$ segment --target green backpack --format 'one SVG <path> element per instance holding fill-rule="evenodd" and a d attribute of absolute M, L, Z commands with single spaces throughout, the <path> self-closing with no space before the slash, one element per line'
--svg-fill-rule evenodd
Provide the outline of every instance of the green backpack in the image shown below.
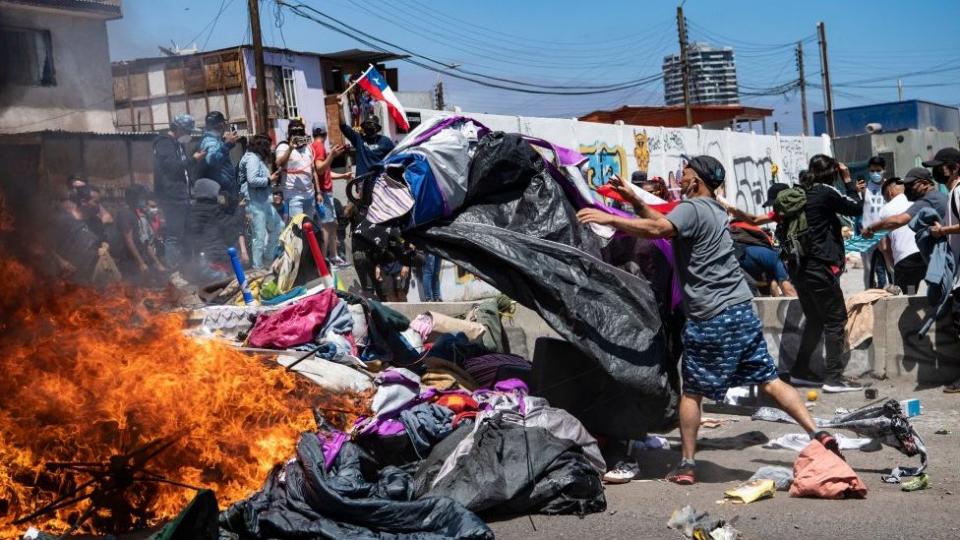
<path fill-rule="evenodd" d="M 800 259 L 809 253 L 809 230 L 806 213 L 807 194 L 801 186 L 796 186 L 779 192 L 774 202 L 774 210 L 781 219 L 781 223 L 776 230 L 776 234 L 781 250 L 781 256 L 785 261 L 799 264 Z"/>

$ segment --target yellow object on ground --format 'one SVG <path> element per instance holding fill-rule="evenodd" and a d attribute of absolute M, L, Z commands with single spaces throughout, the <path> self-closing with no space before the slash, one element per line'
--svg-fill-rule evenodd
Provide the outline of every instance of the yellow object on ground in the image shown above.
<path fill-rule="evenodd" d="M 724 492 L 725 497 L 730 498 L 733 502 L 747 504 L 762 499 L 774 496 L 776 490 L 774 480 L 761 479 L 750 481 L 735 488 Z"/>
<path fill-rule="evenodd" d="M 818 393 L 814 390 L 809 390 L 806 395 L 807 400 L 810 401 L 816 401 L 818 398 Z"/>

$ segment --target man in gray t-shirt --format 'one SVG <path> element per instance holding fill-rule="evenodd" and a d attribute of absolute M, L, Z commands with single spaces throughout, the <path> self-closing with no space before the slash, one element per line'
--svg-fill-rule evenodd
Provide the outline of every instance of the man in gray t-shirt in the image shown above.
<path fill-rule="evenodd" d="M 676 263 L 683 289 L 683 306 L 688 319 L 703 320 L 710 319 L 731 306 L 751 301 L 753 296 L 744 278 L 735 254 L 733 242 L 729 233 L 727 212 L 715 198 L 701 197 L 682 201 L 666 217 L 676 231 L 673 246 Z"/>
<path fill-rule="evenodd" d="M 666 478 L 678 484 L 695 483 L 695 451 L 703 396 L 721 401 L 730 387 L 756 384 L 814 438 L 839 454 L 837 443 L 827 432 L 816 432 L 816 427 L 800 396 L 791 386 L 779 379 L 775 362 L 768 352 L 761 325 L 752 305 L 752 296 L 740 270 L 728 230 L 726 213 L 716 199 L 715 190 L 724 183 L 725 171 L 721 163 L 710 156 L 698 156 L 687 160 L 680 184 L 685 199 L 666 216 L 646 206 L 635 193 L 618 178 L 611 179 L 611 186 L 635 208 L 638 218 L 617 217 L 599 209 L 585 208 L 578 213 L 579 222 L 610 225 L 623 232 L 644 238 L 672 238 L 675 262 L 683 292 L 683 301 L 688 320 L 683 331 L 683 390 L 679 410 L 683 461 Z"/>

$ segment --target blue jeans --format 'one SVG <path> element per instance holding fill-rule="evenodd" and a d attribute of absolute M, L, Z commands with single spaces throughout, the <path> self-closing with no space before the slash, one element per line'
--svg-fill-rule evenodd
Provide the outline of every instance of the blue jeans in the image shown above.
<path fill-rule="evenodd" d="M 442 259 L 434 254 L 426 253 L 422 269 L 421 280 L 423 284 L 423 291 L 424 301 L 441 301 L 440 290 L 440 272 Z"/>
<path fill-rule="evenodd" d="M 279 240 L 279 236 L 283 229 L 284 225 L 281 218 L 269 201 L 255 202 L 250 200 L 245 209 L 251 222 L 252 266 L 255 270 L 263 268 L 272 262 Z"/>
<path fill-rule="evenodd" d="M 301 195 L 291 195 L 287 197 L 289 211 L 289 215 L 291 219 L 295 216 L 301 214 L 306 214 L 309 220 L 314 220 L 316 216 L 316 202 L 314 196 L 307 194 L 303 194 Z"/>

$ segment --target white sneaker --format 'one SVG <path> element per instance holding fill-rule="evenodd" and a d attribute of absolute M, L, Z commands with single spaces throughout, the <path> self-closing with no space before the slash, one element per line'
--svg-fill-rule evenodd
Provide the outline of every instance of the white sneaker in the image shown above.
<path fill-rule="evenodd" d="M 836 381 L 826 382 L 823 384 L 822 391 L 825 393 L 837 393 L 861 391 L 865 388 L 865 386 L 853 380 L 845 378 Z"/>
<path fill-rule="evenodd" d="M 340 267 L 349 266 L 349 263 L 343 259 L 338 256 L 332 259 L 331 258 L 331 263 L 336 267 Z"/>
<path fill-rule="evenodd" d="M 616 466 L 605 473 L 602 479 L 604 483 L 611 484 L 623 484 L 628 483 L 634 479 L 639 474 L 639 467 L 635 464 L 620 463 Z"/>

